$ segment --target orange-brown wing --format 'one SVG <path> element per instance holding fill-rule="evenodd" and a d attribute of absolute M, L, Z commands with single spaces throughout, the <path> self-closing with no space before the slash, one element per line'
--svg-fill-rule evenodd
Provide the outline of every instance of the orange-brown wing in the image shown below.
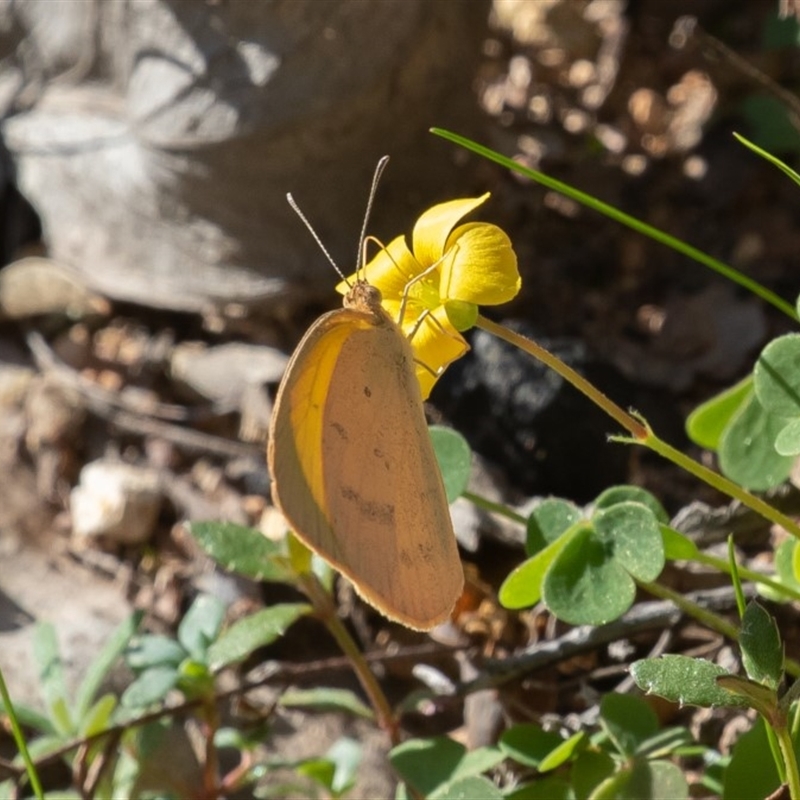
<path fill-rule="evenodd" d="M 269 456 L 276 500 L 299 537 L 351 580 L 361 595 L 388 616 L 418 629 L 427 629 L 447 618 L 462 589 L 463 576 L 443 485 L 428 433 L 410 346 L 397 325 L 352 309 L 327 314 L 312 327 L 293 356 L 278 397 L 272 423 Z"/>

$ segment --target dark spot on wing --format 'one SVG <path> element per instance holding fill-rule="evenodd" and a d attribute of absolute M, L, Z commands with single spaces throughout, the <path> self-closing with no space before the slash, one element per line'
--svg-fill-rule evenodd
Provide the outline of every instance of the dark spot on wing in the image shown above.
<path fill-rule="evenodd" d="M 373 395 L 372 394 L 371 389 L 367 386 L 365 386 L 363 392 L 364 390 L 364 395 L 369 398 Z"/>
<path fill-rule="evenodd" d="M 339 434 L 340 438 L 344 441 L 348 441 L 348 434 L 346 428 L 340 423 L 334 422 L 329 423 L 333 429 Z"/>
<path fill-rule="evenodd" d="M 365 500 L 357 491 L 350 487 L 343 486 L 341 489 L 341 496 L 349 502 L 355 503 L 361 516 L 369 521 L 379 525 L 393 527 L 395 523 L 395 508 L 393 504 L 381 503 Z"/>

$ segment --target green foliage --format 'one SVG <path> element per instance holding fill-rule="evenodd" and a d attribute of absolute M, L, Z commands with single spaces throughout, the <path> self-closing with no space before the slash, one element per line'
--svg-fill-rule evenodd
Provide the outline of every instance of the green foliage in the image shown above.
<path fill-rule="evenodd" d="M 515 725 L 502 734 L 497 748 L 481 748 L 471 753 L 447 737 L 409 741 L 395 748 L 389 758 L 402 779 L 419 794 L 434 800 L 459 796 L 502 797 L 518 800 L 560 798 L 635 797 L 639 800 L 654 798 L 688 798 L 688 787 L 680 769 L 666 760 L 691 742 L 690 733 L 681 727 L 660 731 L 655 714 L 642 698 L 611 693 L 603 699 L 600 709 L 600 728 L 594 736 L 580 732 L 566 739 L 533 723 Z M 503 759 L 521 779 L 504 789 L 488 784 L 481 774 L 494 769 Z M 485 794 L 459 794 L 467 781 Z"/>
<path fill-rule="evenodd" d="M 147 633 L 134 639 L 138 616 L 121 627 L 88 671 L 76 693 L 68 690 L 53 628 L 41 625 L 34 640 L 45 713 L 22 707 L 15 714 L 36 732 L 28 749 L 35 758 L 60 750 L 67 742 L 116 730 L 108 768 L 96 791 L 112 796 L 196 797 L 201 790 L 176 768 L 181 754 L 197 776 L 203 771 L 181 727 L 164 710 L 167 698 L 203 723 L 206 754 L 223 747 L 240 751 L 243 761 L 221 780 L 218 794 L 250 791 L 257 797 L 297 795 L 343 797 L 353 789 L 363 750 L 358 742 L 342 737 L 324 755 L 300 759 L 256 759 L 254 752 L 270 732 L 264 722 L 247 731 L 217 726 L 218 672 L 242 662 L 281 638 L 298 619 L 316 612 L 357 667 L 362 670 L 330 603 L 331 572 L 292 536 L 279 544 L 248 528 L 227 523 L 193 523 L 190 530 L 201 547 L 223 567 L 252 579 L 286 583 L 304 591 L 311 603 L 279 603 L 225 626 L 226 608 L 213 596 L 198 596 L 180 622 L 175 637 Z M 784 652 L 778 625 L 762 604 L 742 601 L 738 640 L 745 675 L 734 674 L 709 661 L 670 654 L 634 662 L 630 671 L 639 688 L 682 705 L 756 710 L 759 723 L 738 741 L 729 762 L 713 751 L 695 744 L 684 727 L 661 729 L 652 707 L 642 697 L 610 693 L 601 698 L 597 725 L 566 736 L 527 722 L 507 728 L 496 746 L 471 750 L 446 736 L 407 740 L 390 751 L 390 761 L 402 781 L 398 798 L 424 796 L 434 800 L 670 798 L 689 797 L 688 781 L 673 759 L 689 753 L 704 760 L 703 785 L 724 799 L 765 796 L 796 774 L 798 685 L 784 691 Z M 739 576 L 747 571 L 702 553 L 691 539 L 669 526 L 667 514 L 656 498 L 637 486 L 608 488 L 586 510 L 558 497 L 542 500 L 525 521 L 527 559 L 509 574 L 499 593 L 506 608 L 520 609 L 542 602 L 557 619 L 577 625 L 600 625 L 617 619 L 630 608 L 640 587 L 653 592 L 666 560 L 694 561 Z M 722 471 L 740 485 L 760 492 L 784 481 L 800 451 L 800 334 L 788 334 L 766 345 L 751 375 L 695 410 L 686 423 L 690 435 L 700 446 L 717 451 Z M 797 320 L 792 306 L 720 262 L 563 184 L 509 162 L 511 166 L 724 274 Z M 373 709 L 351 691 L 324 687 L 285 690 L 276 702 L 283 708 L 344 712 L 391 727 L 396 722 L 368 690 Z M 449 501 L 466 493 L 472 454 L 463 437 L 450 429 L 432 427 L 431 433 Z M 781 544 L 775 555 L 776 582 L 762 590 L 775 599 L 787 599 L 783 589 L 800 590 L 800 547 L 794 538 Z M 772 146 L 798 147 L 798 134 L 779 128 L 777 110 L 756 97 L 747 99 L 744 111 L 753 115 L 759 137 L 772 137 Z M 100 692 L 109 670 L 122 652 L 136 677 L 120 698 Z M 797 44 L 797 24 L 769 27 L 770 45 Z M 682 608 L 710 626 L 730 633 L 714 615 L 682 598 Z M 796 172 L 751 142 L 742 142 L 800 184 Z M 81 755 L 90 770 L 104 743 L 102 737 Z M 154 779 L 159 762 L 174 768 Z M 270 782 L 280 769 L 292 777 Z M 792 795 L 800 800 L 797 780 Z"/>
<path fill-rule="evenodd" d="M 466 490 L 470 474 L 471 460 L 472 454 L 469 446 L 463 436 L 453 429 L 440 426 L 430 426 L 429 430 L 445 487 L 448 502 L 452 503 Z"/>
<path fill-rule="evenodd" d="M 522 608 L 543 600 L 552 613 L 564 621 L 574 624 L 602 624 L 618 617 L 630 608 L 635 594 L 636 581 L 652 581 L 659 575 L 665 563 L 661 523 L 667 517 L 657 500 L 639 487 L 616 487 L 599 496 L 586 517 L 572 504 L 553 499 L 545 501 L 533 511 L 527 525 L 527 549 L 532 556 L 509 575 L 500 590 L 500 601 L 508 608 Z"/>
<path fill-rule="evenodd" d="M 117 699 L 111 693 L 99 694 L 103 684 L 141 622 L 142 613 L 134 613 L 118 627 L 90 665 L 76 691 L 70 691 L 65 680 L 64 663 L 59 651 L 55 629 L 50 623 L 38 622 L 34 635 L 34 655 L 38 668 L 39 685 L 46 711 L 42 714 L 31 708 L 15 704 L 13 708 L 4 708 L 5 713 L 12 714 L 35 732 L 26 747 L 32 758 L 42 758 L 63 748 L 65 744 L 104 731 L 115 722 Z M 89 764 L 99 755 L 95 748 L 88 753 Z M 11 786 L 0 783 L 0 793 Z M 38 783 L 36 775 L 31 778 Z M 15 760 L 20 764 L 21 756 Z"/>
<path fill-rule="evenodd" d="M 678 704 L 706 707 L 723 706 L 744 707 L 748 705 L 744 699 L 720 688 L 716 681 L 718 677 L 730 674 L 723 668 L 707 660 L 672 654 L 653 659 L 647 659 L 634 662 L 630 668 L 631 674 L 639 687 L 645 691 L 658 695 Z"/>

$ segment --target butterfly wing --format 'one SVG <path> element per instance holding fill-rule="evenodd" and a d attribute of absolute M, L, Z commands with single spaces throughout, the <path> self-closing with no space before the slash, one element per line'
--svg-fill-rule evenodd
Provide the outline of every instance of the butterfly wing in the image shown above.
<path fill-rule="evenodd" d="M 400 329 L 389 320 L 348 308 L 325 315 L 309 331 L 292 358 L 277 399 L 271 430 L 269 458 L 276 501 L 301 539 L 349 578 L 361 595 L 388 616 L 416 628 L 427 629 L 447 618 L 463 587 L 463 576 L 445 494 L 426 424 L 411 348 Z"/>

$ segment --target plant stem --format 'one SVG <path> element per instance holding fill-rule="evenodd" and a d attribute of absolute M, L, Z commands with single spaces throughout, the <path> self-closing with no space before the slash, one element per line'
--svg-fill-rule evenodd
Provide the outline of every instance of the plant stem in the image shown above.
<path fill-rule="evenodd" d="M 311 602 L 317 615 L 325 625 L 349 660 L 374 710 L 380 726 L 388 733 L 393 746 L 400 742 L 398 722 L 384 693 L 359 648 L 339 618 L 335 607 L 330 597 L 314 574 L 310 572 L 300 576 L 299 585 Z"/>
<path fill-rule="evenodd" d="M 715 631 L 733 641 L 738 641 L 739 633 L 737 627 L 721 616 L 688 599 L 682 594 L 657 583 L 637 582 L 643 590 L 657 597 L 671 601 L 686 614 L 692 617 L 710 629 Z"/>
<path fill-rule="evenodd" d="M 554 370 L 602 409 L 637 439 L 645 439 L 650 431 L 639 420 L 623 410 L 579 373 L 538 343 L 488 319 L 479 313 L 476 326 L 521 349 Z"/>
<path fill-rule="evenodd" d="M 25 738 L 14 709 L 2 671 L 0 669 L 0 696 L 12 730 L 13 737 L 23 760 L 31 786 L 38 800 L 44 800 L 44 792 L 35 766 L 30 756 Z"/>
<path fill-rule="evenodd" d="M 643 444 L 701 480 L 745 505 L 768 520 L 782 527 L 795 538 L 800 539 L 800 527 L 791 519 L 760 498 L 728 479 L 687 456 L 662 440 L 652 432 L 649 426 L 645 425 L 647 434 L 644 440 L 636 440 L 635 444 Z M 631 441 L 621 437 L 611 437 L 619 441 Z"/>
<path fill-rule="evenodd" d="M 494 502 L 468 491 L 464 491 L 461 496 L 476 506 L 488 512 L 495 513 L 521 525 L 525 526 L 528 519 L 524 516 L 515 512 L 503 504 Z"/>
<path fill-rule="evenodd" d="M 783 761 L 786 769 L 786 779 L 792 800 L 800 800 L 800 774 L 790 732 L 787 723 L 774 728 L 783 757 Z"/>
<path fill-rule="evenodd" d="M 760 584 L 768 587 L 772 590 L 796 601 L 800 601 L 800 591 L 779 582 L 761 573 L 738 565 L 738 571 L 742 578 L 753 583 Z M 702 552 L 698 552 L 693 559 L 696 563 L 710 567 L 726 574 L 731 574 L 730 564 L 724 559 L 712 556 Z"/>
<path fill-rule="evenodd" d="M 585 395 L 630 433 L 630 438 L 618 435 L 610 436 L 611 440 L 642 445 L 647 447 L 708 484 L 731 497 L 738 500 L 768 520 L 781 526 L 792 535 L 800 540 L 800 526 L 772 506 L 726 478 L 687 456 L 660 439 L 643 419 L 634 414 L 626 412 L 586 379 L 541 345 L 484 317 L 479 315 L 476 325 L 526 352 L 554 370 L 562 377 Z"/>
<path fill-rule="evenodd" d="M 595 211 L 696 261 L 746 289 L 781 311 L 794 321 L 799 321 L 796 309 L 778 295 L 737 270 L 687 243 L 660 230 L 590 195 L 540 172 L 529 168 L 467 138 L 443 129 L 432 128 L 431 132 L 518 173 Z"/>

